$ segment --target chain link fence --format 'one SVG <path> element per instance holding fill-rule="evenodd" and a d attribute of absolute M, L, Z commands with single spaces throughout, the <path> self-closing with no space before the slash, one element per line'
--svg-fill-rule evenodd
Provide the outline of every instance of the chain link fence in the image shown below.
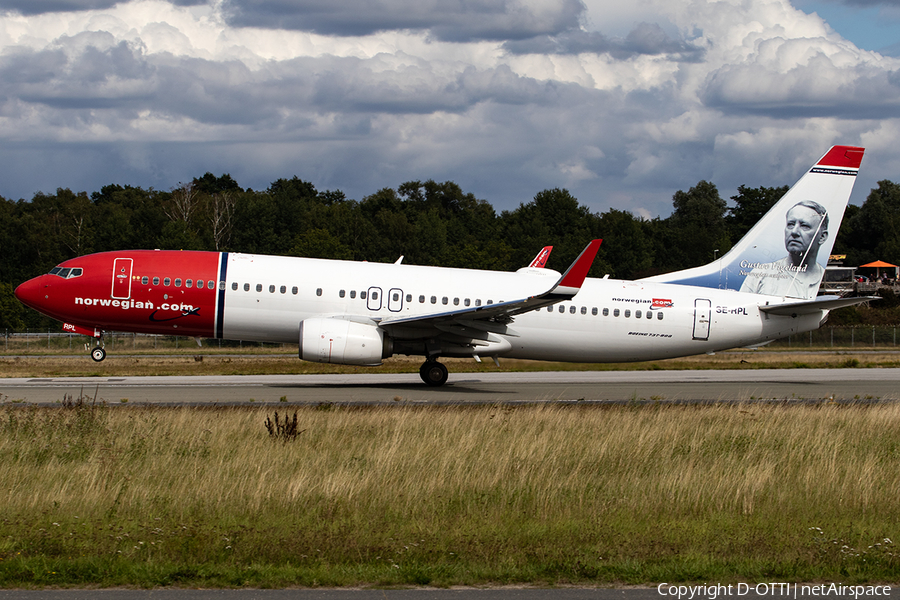
<path fill-rule="evenodd" d="M 104 332 L 103 340 L 107 350 L 122 352 L 151 352 L 155 350 L 180 350 L 186 352 L 211 349 L 234 350 L 283 349 L 290 352 L 290 344 L 251 342 L 235 340 L 202 339 L 200 347 L 194 337 L 112 332 Z M 25 330 L 21 331 L 5 330 L 3 342 L 0 351 L 9 354 L 20 354 L 84 352 L 95 344 L 95 340 L 82 335 L 64 332 Z"/>
<path fill-rule="evenodd" d="M 861 349 L 892 349 L 897 347 L 899 327 L 887 326 L 855 326 L 851 327 L 825 327 L 817 330 L 780 339 L 768 344 L 767 348 L 787 349 L 791 348 L 804 349 L 852 348 Z M 236 340 L 203 339 L 201 348 L 193 337 L 106 332 L 104 336 L 105 347 L 110 351 L 127 352 L 151 352 L 155 350 L 180 350 L 186 353 L 203 349 L 243 350 L 252 351 L 260 349 L 293 351 L 293 344 L 251 342 Z M 95 341 L 78 334 L 47 331 L 29 331 L 15 332 L 6 330 L 0 351 L 10 354 L 85 352 Z"/>
<path fill-rule="evenodd" d="M 824 327 L 814 331 L 791 336 L 773 342 L 767 347 L 778 348 L 855 348 L 859 349 L 884 348 L 893 348 L 897 346 L 899 327 L 887 326 L 850 326 L 846 327 Z"/>

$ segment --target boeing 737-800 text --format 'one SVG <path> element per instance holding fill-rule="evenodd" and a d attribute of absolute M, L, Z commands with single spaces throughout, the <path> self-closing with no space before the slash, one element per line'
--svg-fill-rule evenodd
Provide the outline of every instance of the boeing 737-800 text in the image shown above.
<path fill-rule="evenodd" d="M 66 330 L 98 338 L 91 357 L 103 360 L 103 331 L 123 331 L 227 339 L 299 343 L 299 357 L 308 361 L 374 366 L 396 353 L 426 357 L 419 373 L 428 385 L 443 385 L 449 375 L 439 357 L 504 357 L 577 362 L 613 362 L 664 359 L 757 344 L 820 327 L 831 309 L 856 303 L 861 299 L 816 295 L 865 150 L 859 147 L 832 147 L 729 252 L 709 265 L 635 281 L 585 278 L 601 242 L 592 240 L 564 274 L 542 267 L 550 248 L 545 248 L 527 268 L 506 272 L 257 255 L 236 253 L 146 250 L 99 253 L 66 260 L 46 274 L 21 284 L 14 293 L 24 304 L 65 323 Z"/>

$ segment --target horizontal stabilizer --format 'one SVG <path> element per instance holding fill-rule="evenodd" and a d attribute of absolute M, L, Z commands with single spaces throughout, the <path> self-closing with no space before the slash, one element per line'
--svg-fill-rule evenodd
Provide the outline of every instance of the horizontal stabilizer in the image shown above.
<path fill-rule="evenodd" d="M 772 315 L 791 316 L 796 316 L 814 313 L 823 310 L 832 310 L 862 303 L 870 301 L 883 299 L 878 296 L 856 297 L 820 296 L 814 300 L 808 301 L 792 302 L 781 304 L 759 306 L 759 310 Z"/>

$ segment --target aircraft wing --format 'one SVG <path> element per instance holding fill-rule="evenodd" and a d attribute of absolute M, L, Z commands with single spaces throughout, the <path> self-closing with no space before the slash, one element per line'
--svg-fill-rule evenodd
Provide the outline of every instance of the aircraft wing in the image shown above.
<path fill-rule="evenodd" d="M 878 296 L 854 297 L 826 296 L 820 296 L 813 300 L 792 302 L 770 305 L 760 305 L 759 310 L 763 312 L 775 315 L 788 316 L 797 316 L 805 314 L 809 314 L 823 310 L 831 310 L 862 303 L 869 301 L 883 299 Z"/>
<path fill-rule="evenodd" d="M 592 240 L 568 269 L 550 289 L 536 295 L 514 300 L 456 310 L 421 315 L 398 317 L 388 317 L 378 321 L 380 327 L 387 329 L 403 327 L 421 329 L 435 329 L 464 336 L 471 333 L 474 338 L 484 337 L 480 332 L 498 333 L 516 336 L 515 332 L 506 327 L 516 315 L 532 311 L 574 297 L 580 289 L 600 246 L 601 240 Z"/>

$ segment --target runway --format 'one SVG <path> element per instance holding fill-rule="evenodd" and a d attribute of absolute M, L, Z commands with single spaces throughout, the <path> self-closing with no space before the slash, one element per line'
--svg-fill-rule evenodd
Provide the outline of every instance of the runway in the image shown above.
<path fill-rule="evenodd" d="M 426 387 L 416 374 L 293 375 L 247 376 L 33 378 L 0 379 L 0 402 L 48 405 L 61 402 L 66 396 L 86 398 L 110 404 L 199 405 L 320 404 L 413 404 L 436 405 L 561 402 L 607 403 L 650 402 L 818 401 L 854 402 L 894 401 L 900 399 L 900 368 L 879 369 L 814 369 L 631 371 L 452 373 L 447 384 L 439 388 Z"/>

